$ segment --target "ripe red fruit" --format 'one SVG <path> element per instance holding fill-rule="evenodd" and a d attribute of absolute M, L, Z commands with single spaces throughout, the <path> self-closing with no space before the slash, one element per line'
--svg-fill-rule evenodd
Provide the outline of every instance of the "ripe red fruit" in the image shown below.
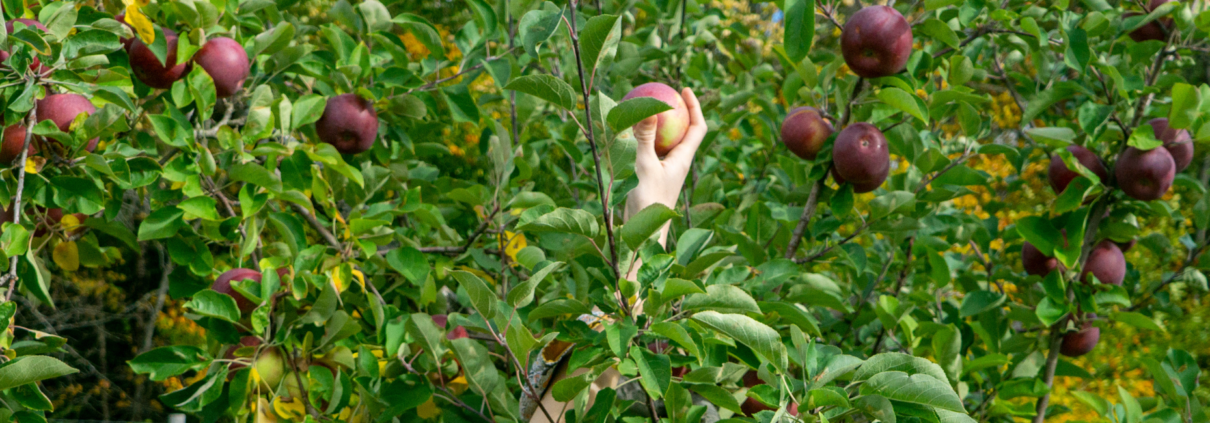
<path fill-rule="evenodd" d="M 1090 272 L 1102 283 L 1116 285 L 1122 285 L 1126 272 L 1126 262 L 1123 253 L 1116 243 L 1109 240 L 1103 240 L 1094 247 L 1090 252 L 1081 275 L 1081 280 L 1089 281 L 1087 276 Z"/>
<path fill-rule="evenodd" d="M 251 269 L 241 268 L 235 268 L 227 271 L 220 275 L 211 286 L 212 290 L 221 293 L 229 295 L 235 299 L 238 307 L 242 314 L 247 314 L 252 312 L 258 305 L 245 297 L 230 286 L 232 281 L 252 280 L 259 283 L 262 277 L 260 272 Z"/>
<path fill-rule="evenodd" d="M 837 136 L 833 149 L 833 161 L 836 174 L 854 186 L 854 192 L 861 193 L 872 191 L 882 184 L 886 179 L 889 173 L 889 153 L 886 140 L 882 132 L 872 125 L 860 121 L 847 127 Z"/>
<path fill-rule="evenodd" d="M 328 99 L 322 116 L 315 124 L 316 131 L 321 141 L 333 145 L 337 151 L 343 154 L 357 154 L 370 150 L 376 139 L 379 124 L 375 110 L 370 102 L 354 94 L 342 94 Z"/>
<path fill-rule="evenodd" d="M 656 114 L 658 120 L 655 143 L 655 150 L 658 156 L 664 156 L 682 141 L 688 129 L 690 121 L 689 112 L 681 94 L 666 84 L 655 82 L 650 82 L 634 88 L 623 97 L 623 101 L 638 97 L 651 97 L 668 104 L 672 109 Z"/>
<path fill-rule="evenodd" d="M 1055 269 L 1062 269 L 1064 268 L 1057 258 L 1051 257 L 1044 254 L 1028 241 L 1023 244 L 1021 256 L 1023 268 L 1026 272 L 1031 275 L 1045 276 Z"/>
<path fill-rule="evenodd" d="M 70 133 L 71 124 L 80 113 L 91 115 L 96 112 L 96 108 L 88 99 L 81 95 L 72 93 L 49 95 L 42 99 L 37 101 L 37 117 L 39 121 L 52 120 L 61 132 Z M 94 151 L 99 141 L 99 137 L 89 141 L 85 148 L 89 152 Z"/>
<path fill-rule="evenodd" d="M 13 34 L 15 31 L 15 24 L 13 23 L 19 22 L 27 26 L 36 28 L 44 32 L 48 31 L 47 27 L 38 21 L 32 19 L 18 18 L 5 23 L 5 28 L 6 34 Z M 44 74 L 50 71 L 52 68 L 42 65 L 39 58 L 35 57 L 30 65 L 30 69 L 37 69 L 38 74 Z M 7 51 L 0 51 L 0 62 L 7 60 L 11 53 Z"/>
<path fill-rule="evenodd" d="M 3 140 L 0 144 L 0 168 L 12 165 L 14 161 L 20 157 L 21 148 L 25 145 L 26 128 L 24 125 L 16 124 L 3 129 Z M 30 155 L 36 154 L 36 149 L 31 139 L 28 149 Z"/>
<path fill-rule="evenodd" d="M 817 109 L 810 107 L 800 107 L 792 110 L 783 121 L 781 128 L 781 140 L 791 152 L 806 160 L 814 160 L 824 144 L 834 131 L 833 126 L 825 119 L 821 115 Z"/>
<path fill-rule="evenodd" d="M 1079 176 L 1079 173 L 1067 167 L 1059 154 L 1052 155 L 1050 164 L 1048 170 L 1048 179 L 1051 186 L 1057 195 L 1062 193 L 1072 180 Z M 1091 151 L 1081 146 L 1075 145 L 1071 145 L 1066 148 L 1076 159 L 1080 164 L 1087 168 L 1099 177 L 1102 183 L 1108 183 L 1108 174 L 1106 169 L 1097 155 Z"/>
<path fill-rule="evenodd" d="M 913 36 L 911 28 L 901 13 L 889 6 L 867 6 L 850 17 L 844 26 L 841 37 L 841 50 L 846 63 L 855 74 L 867 78 L 883 77 L 893 75 L 903 70 L 911 54 Z"/>
<path fill-rule="evenodd" d="M 128 52 L 129 58 L 132 70 L 136 77 L 145 84 L 153 88 L 168 89 L 191 70 L 192 62 L 178 63 L 176 57 L 178 37 L 175 32 L 164 27 L 163 32 L 167 42 L 167 53 L 165 62 L 161 63 L 144 42 L 136 37 L 132 40 Z"/>
<path fill-rule="evenodd" d="M 1170 18 L 1161 18 L 1146 24 L 1131 32 L 1129 35 L 1134 41 L 1139 42 L 1152 40 L 1161 41 L 1165 41 L 1167 32 L 1172 29 L 1173 20 Z M 1145 9 L 1145 12 L 1149 13 L 1161 5 L 1172 0 L 1151 0 Z M 1123 18 L 1127 18 L 1145 14 L 1137 12 L 1130 11 L 1123 14 Z"/>
<path fill-rule="evenodd" d="M 754 416 L 757 412 L 767 410 L 774 410 L 774 408 L 768 406 L 754 398 L 748 397 L 741 405 L 741 411 L 748 416 Z M 745 387 L 750 388 L 766 383 L 760 379 L 756 371 L 749 371 L 743 376 L 742 381 Z"/>
<path fill-rule="evenodd" d="M 1145 151 L 1129 146 L 1120 156 L 1115 167 L 1115 174 L 1117 182 L 1122 191 L 1129 196 L 1138 200 L 1149 201 L 1161 198 L 1171 186 L 1175 176 L 1175 163 L 1170 153 L 1165 148 L 1156 148 Z"/>
<path fill-rule="evenodd" d="M 1078 357 L 1084 355 L 1093 350 L 1099 341 L 1100 329 L 1091 324 L 1091 319 L 1087 319 L 1083 324 L 1082 329 L 1077 332 L 1069 332 L 1064 334 L 1060 347 L 1060 353 L 1068 357 Z"/>
<path fill-rule="evenodd" d="M 1176 166 L 1175 172 L 1179 173 L 1188 167 L 1193 158 L 1194 150 L 1194 146 L 1189 132 L 1185 129 L 1174 129 L 1169 126 L 1168 118 L 1157 118 L 1149 121 L 1149 123 L 1152 127 L 1156 138 L 1164 143 L 1163 148 L 1167 150 L 1172 157 Z"/>
<path fill-rule="evenodd" d="M 222 98 L 229 97 L 241 89 L 250 69 L 249 62 L 246 51 L 238 42 L 229 38 L 219 37 L 210 40 L 194 54 L 193 61 L 205 70 L 214 81 L 217 97 Z"/>

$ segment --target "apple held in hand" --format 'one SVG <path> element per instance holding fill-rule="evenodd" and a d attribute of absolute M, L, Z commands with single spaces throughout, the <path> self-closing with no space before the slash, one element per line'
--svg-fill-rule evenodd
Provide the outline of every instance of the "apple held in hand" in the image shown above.
<path fill-rule="evenodd" d="M 789 150 L 805 160 L 814 160 L 819 152 L 823 147 L 828 138 L 833 134 L 834 128 L 821 114 L 817 109 L 810 107 L 800 107 L 792 110 L 783 121 L 780 132 L 782 142 Z"/>
<path fill-rule="evenodd" d="M 911 54 L 913 39 L 911 27 L 901 13 L 892 7 L 879 5 L 865 7 L 851 16 L 845 24 L 841 36 L 841 49 L 845 62 L 854 73 L 865 78 L 875 78 L 893 75 L 903 70 Z"/>
<path fill-rule="evenodd" d="M 690 126 L 690 118 L 688 109 L 680 93 L 666 84 L 651 82 L 636 87 L 623 97 L 623 101 L 638 97 L 651 97 L 668 104 L 672 109 L 660 113 L 656 115 L 658 119 L 655 143 L 655 151 L 658 156 L 664 156 L 682 141 Z"/>
<path fill-rule="evenodd" d="M 376 112 L 371 102 L 354 94 L 342 94 L 328 99 L 322 116 L 315 124 L 316 131 L 321 141 L 333 145 L 337 151 L 343 154 L 357 154 L 370 150 L 373 146 L 377 136 L 379 123 Z"/>

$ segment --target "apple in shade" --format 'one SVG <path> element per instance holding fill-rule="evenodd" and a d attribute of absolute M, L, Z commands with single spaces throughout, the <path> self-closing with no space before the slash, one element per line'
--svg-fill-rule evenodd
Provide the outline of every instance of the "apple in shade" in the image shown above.
<path fill-rule="evenodd" d="M 465 327 L 460 325 L 447 332 L 446 337 L 447 339 L 451 340 L 463 338 L 468 338 L 469 334 Z M 431 318 L 435 324 L 440 328 L 445 329 L 448 323 L 448 316 L 444 314 L 439 314 L 437 315 L 432 315 Z"/>
<path fill-rule="evenodd" d="M 658 354 L 668 354 L 674 350 L 667 341 L 661 340 L 647 344 L 648 351 Z M 689 368 L 686 366 L 680 366 L 672 368 L 672 375 L 676 377 L 682 377 L 689 372 Z"/>
<path fill-rule="evenodd" d="M 0 167 L 10 167 L 20 156 L 21 148 L 25 145 L 26 129 L 25 125 L 15 124 L 5 128 L 3 132 L 3 140 L 0 144 Z M 36 150 L 32 138 L 28 148 L 30 155 L 36 154 Z"/>
<path fill-rule="evenodd" d="M 1084 355 L 1093 350 L 1099 341 L 1100 329 L 1092 325 L 1091 321 L 1097 317 L 1093 314 L 1087 314 L 1080 330 L 1075 332 L 1069 332 L 1064 334 L 1060 347 L 1060 353 L 1068 357 L 1078 357 Z"/>
<path fill-rule="evenodd" d="M 161 62 L 144 42 L 136 36 L 132 41 L 128 50 L 129 60 L 134 74 L 143 83 L 153 88 L 162 89 L 169 89 L 178 80 L 189 73 L 192 66 L 192 62 L 177 63 L 177 49 L 178 37 L 176 32 L 167 28 L 162 28 L 167 44 L 167 53 L 165 62 Z"/>
<path fill-rule="evenodd" d="M 1055 269 L 1062 269 L 1063 267 L 1057 258 L 1051 257 L 1044 254 L 1032 244 L 1028 242 L 1024 242 L 1021 255 L 1023 268 L 1030 275 L 1045 276 Z"/>
<path fill-rule="evenodd" d="M 1151 40 L 1162 41 L 1166 40 L 1166 32 L 1172 28 L 1173 21 L 1172 18 L 1161 18 L 1152 21 L 1136 29 L 1129 34 L 1130 38 L 1137 42 L 1142 42 Z M 1171 0 L 1151 0 L 1145 9 L 1148 14 L 1161 5 Z M 1122 14 L 1123 18 L 1143 15 L 1145 14 L 1133 11 L 1129 11 Z"/>
<path fill-rule="evenodd" d="M 1153 128 L 1154 134 L 1157 139 L 1163 142 L 1163 148 L 1167 150 L 1173 159 L 1175 166 L 1175 172 L 1179 173 L 1188 167 L 1193 158 L 1194 152 L 1194 145 L 1188 130 L 1171 128 L 1167 118 L 1157 118 L 1149 121 L 1149 125 Z"/>
<path fill-rule="evenodd" d="M 280 352 L 277 348 L 269 348 L 260 351 L 253 364 L 255 370 L 267 389 L 275 389 L 281 382 L 286 374 L 285 360 Z"/>
<path fill-rule="evenodd" d="M 129 51 L 130 47 L 136 37 L 137 39 L 137 32 L 133 26 L 126 22 L 125 17 L 126 15 L 124 11 L 115 16 L 114 19 L 122 23 L 130 29 L 135 35 L 132 37 L 120 37 L 120 41 L 123 45 L 123 49 Z"/>
<path fill-rule="evenodd" d="M 741 405 L 741 411 L 748 416 L 752 416 L 761 411 L 768 410 L 775 410 L 775 408 L 771 407 L 752 397 L 747 397 Z M 759 378 L 758 374 L 755 370 L 751 370 L 744 374 L 742 381 L 745 388 L 752 388 L 756 386 L 765 384 L 765 382 Z"/>
<path fill-rule="evenodd" d="M 1115 166 L 1115 175 L 1118 186 L 1126 194 L 1135 199 L 1143 201 L 1149 201 L 1162 198 L 1171 186 L 1174 179 L 1176 166 L 1172 156 L 1165 148 L 1156 148 L 1144 151 L 1133 147 L 1129 147 L 1121 153 Z"/>
<path fill-rule="evenodd" d="M 5 29 L 6 33 L 12 35 L 15 31 L 15 23 L 18 22 L 30 27 L 36 28 L 44 32 L 48 31 L 47 27 L 38 21 L 31 19 L 19 18 L 5 22 Z M 38 74 L 45 74 L 52 69 L 42 65 L 39 58 L 35 57 L 30 64 L 30 69 L 37 69 Z M 0 63 L 6 60 L 10 57 L 11 53 L 7 51 L 0 51 Z M 1 64 L 0 68 L 4 68 Z"/>
<path fill-rule="evenodd" d="M 354 94 L 342 94 L 328 99 L 322 115 L 315 125 L 316 131 L 321 141 L 333 145 L 337 151 L 343 154 L 357 154 L 370 150 L 373 146 L 377 136 L 379 123 L 376 112 L 371 102 Z"/>
<path fill-rule="evenodd" d="M 1081 175 L 1074 170 L 1069 169 L 1059 154 L 1052 154 L 1048 170 L 1048 181 L 1056 194 L 1062 193 L 1072 180 Z M 1108 183 L 1108 172 L 1097 155 L 1084 147 L 1076 145 L 1070 145 L 1065 149 L 1082 165 L 1100 178 L 1102 183 Z"/>
<path fill-rule="evenodd" d="M 842 130 L 835 140 L 832 154 L 835 173 L 846 182 L 853 184 L 854 192 L 861 193 L 872 191 L 882 184 L 888 176 L 890 164 L 887 142 L 882 132 L 872 125 L 862 122 L 851 125 Z"/>
<path fill-rule="evenodd" d="M 841 36 L 841 52 L 848 67 L 856 74 L 865 78 L 875 78 L 893 75 L 903 70 L 912 52 L 913 36 L 911 27 L 901 13 L 892 7 L 879 5 L 865 7 L 851 16 L 845 24 Z"/>
<path fill-rule="evenodd" d="M 239 43 L 232 39 L 223 37 L 218 37 L 208 41 L 193 55 L 193 62 L 205 70 L 214 81 L 217 97 L 222 98 L 229 97 L 241 89 L 249 73 L 250 67 L 246 51 Z"/>
<path fill-rule="evenodd" d="M 1123 254 L 1118 245 L 1110 240 L 1102 240 L 1090 251 L 1080 277 L 1088 283 L 1092 280 L 1086 276 L 1090 273 L 1102 283 L 1116 285 L 1122 285 L 1126 272 L 1126 262 Z"/>
<path fill-rule="evenodd" d="M 240 343 L 227 348 L 223 357 L 227 360 L 236 360 L 235 352 L 243 347 L 254 347 L 260 345 L 261 343 L 260 339 L 254 336 L 244 336 L 240 338 Z M 228 381 L 232 380 L 235 375 L 235 371 L 247 367 L 245 364 L 238 362 L 231 362 L 228 367 L 229 371 L 227 378 Z"/>
<path fill-rule="evenodd" d="M 82 95 L 71 93 L 49 95 L 42 99 L 37 101 L 37 117 L 39 121 L 52 120 L 61 132 L 70 133 L 72 121 L 81 113 L 91 115 L 96 112 L 96 107 Z M 90 152 L 94 151 L 99 141 L 99 137 L 88 141 L 85 149 Z M 20 147 L 16 147 L 19 155 Z"/>
<path fill-rule="evenodd" d="M 252 269 L 242 268 L 237 268 L 226 271 L 217 278 L 212 285 L 211 289 L 217 292 L 229 295 L 234 298 L 241 313 L 245 315 L 252 312 L 258 305 L 245 297 L 237 291 L 231 286 L 232 282 L 246 280 L 251 280 L 259 283 L 262 279 L 261 273 Z"/>
<path fill-rule="evenodd" d="M 634 88 L 623 97 L 623 101 L 639 97 L 650 97 L 661 101 L 673 108 L 655 115 L 658 119 L 655 142 L 655 151 L 658 156 L 664 156 L 682 141 L 690 126 L 690 117 L 688 109 L 681 94 L 666 84 L 655 82 L 650 82 Z"/>
<path fill-rule="evenodd" d="M 806 160 L 814 160 L 819 152 L 823 147 L 828 138 L 833 134 L 834 128 L 821 114 L 817 109 L 810 107 L 799 107 L 792 110 L 783 121 L 780 131 L 782 143 L 793 153 Z"/>

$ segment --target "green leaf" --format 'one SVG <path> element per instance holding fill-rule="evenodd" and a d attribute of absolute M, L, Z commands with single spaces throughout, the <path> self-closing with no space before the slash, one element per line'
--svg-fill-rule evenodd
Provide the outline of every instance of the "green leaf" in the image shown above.
<path fill-rule="evenodd" d="M 776 313 L 783 319 L 799 328 L 808 334 L 815 336 L 821 336 L 821 332 L 818 326 L 816 319 L 808 312 L 803 310 L 796 304 L 785 302 L 770 302 L 762 301 L 757 303 L 761 307 L 761 312 L 767 314 L 772 313 Z"/>
<path fill-rule="evenodd" d="M 584 61 L 585 73 L 590 76 L 590 81 L 594 79 L 595 72 L 600 63 L 607 62 L 616 55 L 617 46 L 621 38 L 621 18 L 616 15 L 599 15 L 589 19 L 580 33 L 579 37 L 582 55 Z"/>
<path fill-rule="evenodd" d="M 878 92 L 877 97 L 885 103 L 910 115 L 927 124 L 928 120 L 927 110 L 922 110 L 918 102 L 916 97 L 899 88 L 893 87 L 884 87 Z"/>
<path fill-rule="evenodd" d="M 934 18 L 930 18 L 916 26 L 922 33 L 934 39 L 942 42 L 954 49 L 959 49 L 961 41 L 955 31 L 942 21 Z"/>
<path fill-rule="evenodd" d="M 781 372 L 785 372 L 788 365 L 788 359 L 785 347 L 781 342 L 780 336 L 776 331 L 764 324 L 744 315 L 732 314 L 723 314 L 713 311 L 704 311 L 696 314 L 691 318 L 695 321 L 745 344 Z"/>
<path fill-rule="evenodd" d="M 559 208 L 522 225 L 518 226 L 518 230 L 530 232 L 558 232 L 581 235 L 590 238 L 594 238 L 600 229 L 595 216 L 586 210 L 580 209 Z"/>
<path fill-rule="evenodd" d="M 229 295 L 210 290 L 204 290 L 195 294 L 191 300 L 185 304 L 185 307 L 190 309 L 199 314 L 233 323 L 239 322 L 240 318 L 240 311 L 234 298 Z"/>
<path fill-rule="evenodd" d="M 711 310 L 723 313 L 760 313 L 761 309 L 753 298 L 741 288 L 730 285 L 711 285 L 706 287 L 706 294 L 693 294 L 686 297 L 682 303 L 682 310 L 688 311 L 701 310 Z"/>
<path fill-rule="evenodd" d="M 217 207 L 217 201 L 211 197 L 201 196 L 192 198 L 178 203 L 177 207 L 189 214 L 206 220 L 213 221 L 221 220 L 218 214 Z"/>
<path fill-rule="evenodd" d="M 148 374 L 152 381 L 162 381 L 174 376 L 178 376 L 190 370 L 200 370 L 209 362 L 210 358 L 201 348 L 187 345 L 177 345 L 156 348 L 141 354 L 128 362 L 134 372 L 140 374 Z"/>
<path fill-rule="evenodd" d="M 903 372 L 909 375 L 924 374 L 942 381 L 948 381 L 945 371 L 937 364 L 924 358 L 901 353 L 882 353 L 871 357 L 862 364 L 854 374 L 853 380 L 858 381 L 870 379 L 876 375 L 887 372 Z"/>
<path fill-rule="evenodd" d="M 677 323 L 671 322 L 657 322 L 650 327 L 651 331 L 667 338 L 685 350 L 692 357 L 700 357 L 700 350 L 686 329 Z"/>
<path fill-rule="evenodd" d="M 1072 143 L 1076 135 L 1072 129 L 1064 127 L 1047 127 L 1043 128 L 1031 128 L 1024 131 L 1036 140 L 1053 147 L 1058 148 L 1063 148 Z"/>
<path fill-rule="evenodd" d="M 906 191 L 894 191 L 882 195 L 870 201 L 870 220 L 877 219 L 897 213 L 907 213 L 913 211 L 916 205 L 916 196 L 912 192 Z"/>
<path fill-rule="evenodd" d="M 569 111 L 575 111 L 577 102 L 574 89 L 567 83 L 560 79 L 550 75 L 539 74 L 517 77 L 506 85 L 504 89 L 513 90 L 532 95 Z"/>
<path fill-rule="evenodd" d="M 1170 127 L 1174 129 L 1184 129 L 1189 128 L 1193 122 L 1198 116 L 1202 101 L 1200 90 L 1193 86 L 1185 83 L 1178 83 L 1174 84 L 1171 90 L 1172 102 L 1169 111 L 1168 119 Z"/>
<path fill-rule="evenodd" d="M 805 0 L 786 0 L 784 8 L 785 30 L 783 36 L 783 44 L 787 56 L 795 63 L 802 61 L 810 51 L 815 32 L 815 5 L 813 1 Z"/>
<path fill-rule="evenodd" d="M 982 313 L 999 307 L 1006 301 L 1007 297 L 991 291 L 981 290 L 978 291 L 968 292 L 964 298 L 960 307 L 961 317 L 967 317 L 977 315 Z"/>
<path fill-rule="evenodd" d="M 547 265 L 540 270 L 532 274 L 529 279 L 522 283 L 517 285 L 509 291 L 506 298 L 510 306 L 517 308 L 521 308 L 530 304 L 533 300 L 535 290 L 548 275 L 558 270 L 563 266 L 563 262 L 555 262 Z"/>
<path fill-rule="evenodd" d="M 474 274 L 464 271 L 457 270 L 450 273 L 461 285 L 467 292 L 473 307 L 482 315 L 484 319 L 492 319 L 496 314 L 496 304 L 498 299 L 495 293 L 484 281 Z"/>
<path fill-rule="evenodd" d="M 712 404 L 736 413 L 742 413 L 741 404 L 733 397 L 729 391 L 718 386 L 705 384 L 690 384 L 686 383 L 685 385 L 690 390 L 704 398 Z"/>
<path fill-rule="evenodd" d="M 934 351 L 934 356 L 944 371 L 950 382 L 952 387 L 956 387 L 962 373 L 962 359 L 961 355 L 962 341 L 962 337 L 961 332 L 952 324 L 946 326 L 934 333 L 932 342 L 932 346 Z"/>
<path fill-rule="evenodd" d="M 519 22 L 517 36 L 522 42 L 526 52 L 532 57 L 539 57 L 539 46 L 544 43 L 557 32 L 562 23 L 563 9 L 548 1 L 542 5 L 541 9 L 533 10 L 522 16 Z"/>
<path fill-rule="evenodd" d="M 669 356 L 652 353 L 648 349 L 637 346 L 631 346 L 629 352 L 630 356 L 635 362 L 639 371 L 640 383 L 649 396 L 658 400 L 668 388 L 671 381 L 671 369 Z"/>
<path fill-rule="evenodd" d="M 406 325 L 406 329 L 413 338 L 421 342 L 425 349 L 426 353 L 431 354 L 434 360 L 439 361 L 446 351 L 446 349 L 442 341 L 444 337 L 441 329 L 437 327 L 431 316 L 425 313 L 412 313 Z"/>
<path fill-rule="evenodd" d="M 529 313 L 528 318 L 531 321 L 545 318 L 563 316 L 569 315 L 574 318 L 580 315 L 589 313 L 592 310 L 590 306 L 577 300 L 563 298 L 544 303 L 533 310 Z"/>
<path fill-rule="evenodd" d="M 12 257 L 24 255 L 28 249 L 29 244 L 30 234 L 23 226 L 10 222 L 4 222 L 2 228 L 2 233 L 0 233 L 0 248 L 3 252 L 5 257 Z"/>
<path fill-rule="evenodd" d="M 923 405 L 956 412 L 965 412 L 962 401 L 947 383 L 935 377 L 924 374 L 909 375 L 905 373 L 896 371 L 889 371 L 875 375 L 867 380 L 862 386 L 862 392 L 880 395 L 890 400 Z"/>
<path fill-rule="evenodd" d="M 1154 128 L 1149 124 L 1145 124 L 1135 128 L 1132 132 L 1128 140 L 1128 145 L 1140 150 L 1149 150 L 1163 146 L 1163 141 L 1157 139 L 1154 133 Z"/>
<path fill-rule="evenodd" d="M 473 390 L 481 395 L 485 395 L 498 387 L 501 381 L 498 370 L 494 366 L 490 353 L 482 343 L 469 338 L 460 338 L 450 341 L 455 356 L 462 367 L 467 378 L 468 383 Z"/>
<path fill-rule="evenodd" d="M 5 390 L 19 386 L 44 380 L 77 373 L 78 370 L 69 366 L 57 359 L 49 356 L 34 355 L 15 358 L 0 367 L 0 390 Z"/>
<path fill-rule="evenodd" d="M 892 403 L 887 398 L 880 395 L 865 395 L 856 399 L 853 404 L 855 408 L 860 410 L 869 416 L 883 423 L 897 423 L 896 416 Z"/>
<path fill-rule="evenodd" d="M 388 265 L 394 270 L 402 275 L 409 281 L 415 285 L 419 286 L 424 284 L 429 274 L 430 266 L 424 254 L 412 247 L 401 247 L 387 253 L 385 257 Z"/>
<path fill-rule="evenodd" d="M 673 108 L 672 106 L 660 100 L 649 97 L 638 97 L 623 101 L 612 109 L 606 119 L 611 129 L 616 132 L 620 132 L 635 125 L 645 119 Z"/>
<path fill-rule="evenodd" d="M 1039 319 L 1044 325 L 1049 326 L 1053 325 L 1059 321 L 1069 313 L 1069 304 L 1055 300 L 1051 297 L 1047 296 L 1038 304 L 1035 313 Z"/>
<path fill-rule="evenodd" d="M 1111 315 L 1111 320 L 1113 321 L 1125 323 L 1136 328 L 1162 332 L 1166 332 L 1167 331 L 1153 319 L 1151 318 L 1136 312 L 1118 312 Z"/>
<path fill-rule="evenodd" d="M 1049 220 L 1038 216 L 1028 216 L 1018 220 L 1016 224 L 1016 228 L 1018 232 L 1025 240 L 1029 242 L 1043 254 L 1049 256 L 1053 256 L 1056 243 L 1062 236 L 1058 230 L 1053 226 Z"/>
<path fill-rule="evenodd" d="M 619 231 L 619 235 L 630 248 L 638 250 L 641 244 L 662 228 L 670 220 L 678 216 L 676 212 L 661 203 L 654 203 L 629 218 Z"/>

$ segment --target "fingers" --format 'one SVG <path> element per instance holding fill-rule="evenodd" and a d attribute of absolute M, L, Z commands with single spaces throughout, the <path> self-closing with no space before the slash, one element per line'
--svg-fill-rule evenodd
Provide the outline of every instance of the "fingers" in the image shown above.
<path fill-rule="evenodd" d="M 708 128 L 702 112 L 700 103 L 696 96 L 690 88 L 683 88 L 682 96 L 689 111 L 690 119 L 690 125 L 683 140 L 667 154 L 664 161 L 665 165 L 673 165 L 680 169 L 688 170 L 695 154 L 706 134 Z"/>
<path fill-rule="evenodd" d="M 658 117 L 651 116 L 636 124 L 633 128 L 633 133 L 637 141 L 636 161 L 635 168 L 636 172 L 641 179 L 648 175 L 653 171 L 660 168 L 661 164 L 655 150 L 655 142 L 658 123 Z"/>

